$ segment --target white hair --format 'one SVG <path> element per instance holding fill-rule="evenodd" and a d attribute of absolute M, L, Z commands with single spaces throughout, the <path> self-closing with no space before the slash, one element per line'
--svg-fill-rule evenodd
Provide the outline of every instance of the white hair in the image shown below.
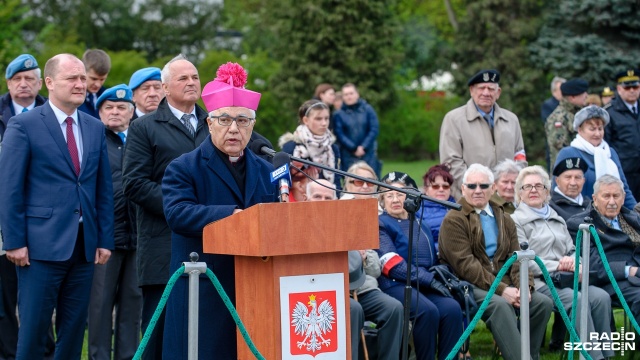
<path fill-rule="evenodd" d="M 182 54 L 180 54 L 170 60 L 166 63 L 161 72 L 161 79 L 162 83 L 166 83 L 170 80 L 171 76 L 170 65 L 175 62 L 181 60 L 188 60 L 186 56 Z"/>
<path fill-rule="evenodd" d="M 518 174 L 522 168 L 522 164 L 515 161 L 511 159 L 505 159 L 499 163 L 494 167 L 493 172 L 495 179 L 495 181 L 499 181 L 502 176 L 506 174 Z"/>
<path fill-rule="evenodd" d="M 594 184 L 594 194 L 597 194 L 599 191 L 601 186 L 603 185 L 618 184 L 623 194 L 625 194 L 624 184 L 621 180 L 614 176 L 612 175 L 606 174 L 598 178 Z"/>
<path fill-rule="evenodd" d="M 487 167 L 483 165 L 476 163 L 473 164 L 471 164 L 465 172 L 463 176 L 463 183 L 467 184 L 467 179 L 470 174 L 472 174 L 477 173 L 486 175 L 488 178 L 488 182 L 493 184 L 495 180 L 494 175 L 491 170 Z"/>
<path fill-rule="evenodd" d="M 544 169 L 544 168 L 538 165 L 526 167 L 520 171 L 516 180 L 515 189 L 516 187 L 515 195 L 515 199 L 516 203 L 520 203 L 520 192 L 524 190 L 522 190 L 523 182 L 526 177 L 531 175 L 535 175 L 540 177 L 542 181 L 542 184 L 546 186 L 547 192 L 547 196 L 544 200 L 545 204 L 549 203 L 551 197 L 550 194 L 551 184 L 550 179 L 548 173 Z"/>
<path fill-rule="evenodd" d="M 309 181 L 306 186 L 306 193 L 307 199 L 311 199 L 313 190 L 316 187 L 324 187 L 331 188 L 333 191 L 333 199 L 337 199 L 336 191 L 336 185 L 333 183 L 325 179 L 320 179 L 313 181 Z"/>

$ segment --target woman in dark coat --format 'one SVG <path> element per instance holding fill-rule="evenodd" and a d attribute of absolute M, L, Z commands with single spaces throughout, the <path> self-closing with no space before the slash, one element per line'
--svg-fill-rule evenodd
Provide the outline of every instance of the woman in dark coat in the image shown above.
<path fill-rule="evenodd" d="M 242 88 L 243 83 L 238 83 L 238 67 L 247 76 L 238 64 L 226 64 L 218 70 L 217 78 L 204 88 L 202 98 L 210 113 L 207 119 L 210 135 L 197 149 L 174 160 L 167 168 L 162 185 L 164 211 L 172 233 L 171 273 L 175 272 L 183 262 L 188 261 L 190 252 L 200 253 L 200 258 L 216 275 L 228 295 L 235 304 L 234 260 L 232 256 L 203 254 L 202 230 L 209 223 L 229 216 L 258 203 L 276 202 L 276 188 L 268 181 L 273 166 L 246 148 L 255 123 L 255 110 L 258 105 L 260 94 Z M 199 359 L 237 359 L 235 323 L 207 276 L 201 275 L 199 299 Z M 188 347 L 188 278 L 186 274 L 177 281 L 168 302 L 164 338 L 163 359 L 187 359 Z M 225 76 L 225 70 L 234 71 L 233 76 Z M 222 241 L 241 241 L 241 239 L 218 239 Z"/>

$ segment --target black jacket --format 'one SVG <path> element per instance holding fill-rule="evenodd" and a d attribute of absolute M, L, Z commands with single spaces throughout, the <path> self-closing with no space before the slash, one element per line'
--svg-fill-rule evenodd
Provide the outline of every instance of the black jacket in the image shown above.
<path fill-rule="evenodd" d="M 161 186 L 164 173 L 169 163 L 179 156 L 193 150 L 202 143 L 209 133 L 206 124 L 207 113 L 196 104 L 196 113 L 198 120 L 195 138 L 191 136 L 180 120 L 173 115 L 165 97 L 156 110 L 133 121 L 129 127 L 123 164 L 123 185 L 125 196 L 137 205 L 136 216 L 138 239 L 138 249 L 137 260 L 139 285 L 153 285 L 166 284 L 170 276 L 169 269 L 171 254 L 171 231 L 164 216 Z"/>
<path fill-rule="evenodd" d="M 2 137 L 10 119 L 15 115 L 10 94 L 6 93 L 0 97 L 0 137 Z M 44 104 L 47 99 L 41 95 L 37 95 L 35 101 L 35 106 L 40 106 Z"/>
<path fill-rule="evenodd" d="M 623 172 L 628 179 L 632 179 L 640 176 L 640 161 L 638 161 L 640 154 L 640 123 L 637 117 L 628 109 L 623 100 L 619 98 L 614 98 L 607 109 L 610 116 L 610 122 L 605 129 L 605 139 L 609 145 L 615 149 L 619 157 Z"/>
<path fill-rule="evenodd" d="M 586 216 L 590 216 L 595 227 L 612 272 L 620 288 L 624 289 L 633 285 L 625 278 L 625 266 L 640 266 L 640 246 L 636 246 L 625 233 L 608 226 L 593 207 L 590 205 L 587 211 L 579 213 L 572 217 L 567 221 L 567 227 L 572 237 L 575 238 L 579 230 L 579 225 L 583 223 Z M 592 284 L 600 287 L 610 294 L 615 293 L 606 272 L 593 238 L 591 236 L 590 261 L 590 273 Z M 640 218 L 636 212 L 627 209 L 623 207 L 620 214 L 637 232 L 640 232 Z"/>
<path fill-rule="evenodd" d="M 115 249 L 120 250 L 136 250 L 137 237 L 135 225 L 135 211 L 134 204 L 129 201 L 124 195 L 122 177 L 122 162 L 125 148 L 120 137 L 115 133 L 105 127 L 106 141 L 112 177 L 114 205 L 114 241 Z"/>
<path fill-rule="evenodd" d="M 558 193 L 553 191 L 551 195 L 551 200 L 549 204 L 566 222 L 570 218 L 578 213 L 586 211 L 591 201 L 590 199 L 585 197 L 583 200 L 583 205 L 578 205 L 577 203 L 569 201 L 568 199 Z"/>

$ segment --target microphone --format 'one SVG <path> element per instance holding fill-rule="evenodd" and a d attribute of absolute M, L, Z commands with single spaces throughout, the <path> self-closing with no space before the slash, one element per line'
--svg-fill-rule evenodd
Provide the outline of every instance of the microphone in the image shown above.
<path fill-rule="evenodd" d="M 271 144 L 262 138 L 256 137 L 255 139 L 251 139 L 247 147 L 256 154 L 261 155 L 266 155 L 272 158 L 276 155 L 276 151 L 271 148 Z"/>
<path fill-rule="evenodd" d="M 273 159 L 273 163 L 275 170 L 270 173 L 270 179 L 272 184 L 277 184 L 279 189 L 280 194 L 279 198 L 281 202 L 289 202 L 289 189 L 291 181 L 290 176 L 289 168 L 290 158 L 289 154 L 283 152 L 279 152 L 275 154 Z"/>

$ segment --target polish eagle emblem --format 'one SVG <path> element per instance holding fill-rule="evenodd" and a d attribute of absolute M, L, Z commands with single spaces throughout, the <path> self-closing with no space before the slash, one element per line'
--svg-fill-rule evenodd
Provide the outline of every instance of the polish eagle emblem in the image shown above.
<path fill-rule="evenodd" d="M 296 341 L 296 346 L 300 349 L 305 348 L 306 351 L 313 353 L 321 350 L 323 345 L 330 348 L 332 334 L 328 334 L 333 331 L 333 325 L 335 322 L 335 311 L 329 300 L 324 300 L 318 305 L 316 299 L 316 295 L 310 294 L 307 306 L 298 300 L 291 314 L 291 324 L 294 329 L 295 334 L 305 338 L 300 341 Z"/>

